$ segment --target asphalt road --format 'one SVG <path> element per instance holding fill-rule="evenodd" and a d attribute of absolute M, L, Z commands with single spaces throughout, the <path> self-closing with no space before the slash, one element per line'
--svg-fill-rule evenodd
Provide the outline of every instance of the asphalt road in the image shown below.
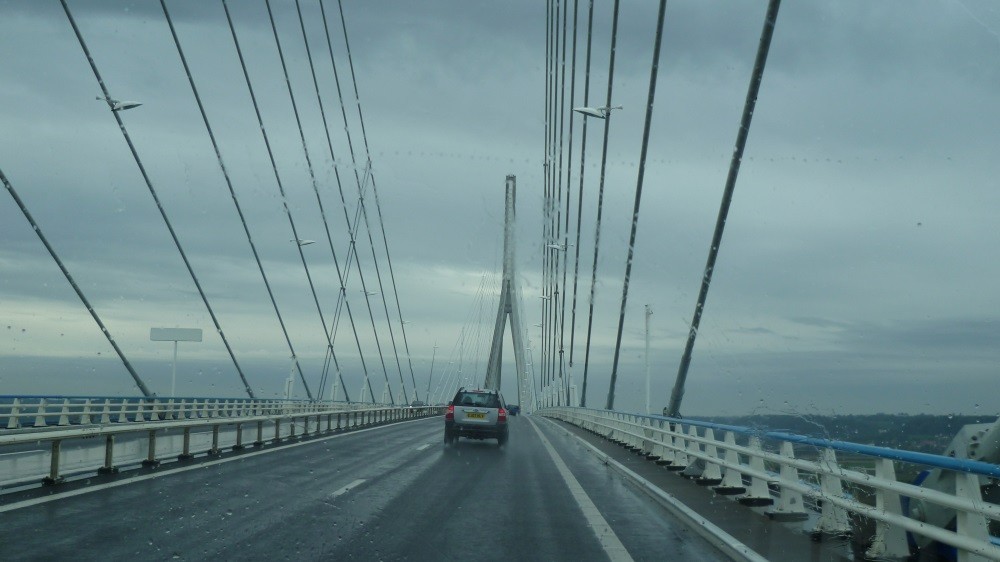
<path fill-rule="evenodd" d="M 5 560 L 239 559 L 244 560 L 599 560 L 616 559 L 705 561 L 725 559 L 645 495 L 626 484 L 572 438 L 547 420 L 520 416 L 511 419 L 510 441 L 502 449 L 493 441 L 461 440 L 454 446 L 443 445 L 443 420 L 434 418 L 299 442 L 282 450 L 265 450 L 181 467 L 172 466 L 111 480 L 95 479 L 66 494 L 55 488 L 41 490 L 34 498 L 0 498 L 0 556 Z"/>

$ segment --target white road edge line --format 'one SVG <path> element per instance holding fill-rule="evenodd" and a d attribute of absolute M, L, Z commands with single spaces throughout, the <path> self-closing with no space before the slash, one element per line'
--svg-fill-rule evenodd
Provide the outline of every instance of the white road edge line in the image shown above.
<path fill-rule="evenodd" d="M 345 494 L 360 485 L 366 481 L 366 479 L 357 479 L 343 487 L 332 493 L 330 497 L 335 498 Z"/>
<path fill-rule="evenodd" d="M 555 427 L 576 439 L 601 461 L 621 474 L 684 522 L 731 559 L 750 562 L 768 562 L 768 560 L 746 545 L 675 498 L 641 476 L 601 451 L 596 447 L 548 418 L 543 418 Z"/>
<path fill-rule="evenodd" d="M 432 445 L 428 443 L 420 446 L 415 449 L 418 451 L 422 451 L 430 447 Z"/>
<path fill-rule="evenodd" d="M 532 418 L 528 418 L 532 426 L 538 435 L 585 517 L 589 525 L 596 535 L 602 547 L 612 562 L 623 561 L 632 561 L 633 559 L 605 519 L 548 440 L 537 426 Z"/>
<path fill-rule="evenodd" d="M 354 430 L 326 437 L 288 444 L 229 457 L 137 476 L 69 491 L 12 503 L 0 506 L 0 513 L 12 511 L 61 499 L 131 484 L 170 475 L 204 468 L 215 465 L 280 451 L 285 449 L 324 442 L 333 439 L 377 430 L 404 424 L 415 423 L 435 419 L 435 417 L 403 421 L 370 428 Z"/>

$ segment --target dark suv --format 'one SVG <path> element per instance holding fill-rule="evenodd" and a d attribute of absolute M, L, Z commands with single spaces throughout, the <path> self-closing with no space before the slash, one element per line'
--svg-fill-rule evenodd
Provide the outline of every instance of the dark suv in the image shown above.
<path fill-rule="evenodd" d="M 496 438 L 499 446 L 504 445 L 508 438 L 507 408 L 502 396 L 497 390 L 467 390 L 461 387 L 449 405 L 445 417 L 444 443 L 449 444 L 461 437 L 479 439 Z"/>

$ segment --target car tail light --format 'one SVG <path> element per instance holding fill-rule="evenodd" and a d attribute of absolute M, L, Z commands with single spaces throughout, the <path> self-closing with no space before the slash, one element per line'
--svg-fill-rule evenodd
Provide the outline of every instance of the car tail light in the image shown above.
<path fill-rule="evenodd" d="M 498 422 L 503 423 L 507 422 L 507 411 L 503 408 L 499 408 L 498 411 Z"/>
<path fill-rule="evenodd" d="M 455 408 L 454 405 L 449 405 L 446 412 L 445 417 L 446 420 L 453 420 L 454 418 L 454 412 Z"/>

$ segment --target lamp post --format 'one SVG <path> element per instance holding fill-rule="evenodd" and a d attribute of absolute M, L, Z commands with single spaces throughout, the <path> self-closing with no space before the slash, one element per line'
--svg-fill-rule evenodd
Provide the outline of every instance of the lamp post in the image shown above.
<path fill-rule="evenodd" d="M 435 344 L 433 348 L 432 355 L 432 360 L 431 364 L 428 378 L 427 391 L 425 395 L 427 400 L 427 405 L 429 406 L 431 401 L 430 396 L 431 383 L 433 374 L 434 365 L 436 354 L 436 349 L 439 347 Z"/>
<path fill-rule="evenodd" d="M 202 330 L 189 328 L 150 328 L 150 341 L 174 341 L 174 347 L 172 367 L 171 390 L 171 397 L 175 397 L 176 379 L 176 370 L 178 346 L 179 341 L 202 342 Z"/>

